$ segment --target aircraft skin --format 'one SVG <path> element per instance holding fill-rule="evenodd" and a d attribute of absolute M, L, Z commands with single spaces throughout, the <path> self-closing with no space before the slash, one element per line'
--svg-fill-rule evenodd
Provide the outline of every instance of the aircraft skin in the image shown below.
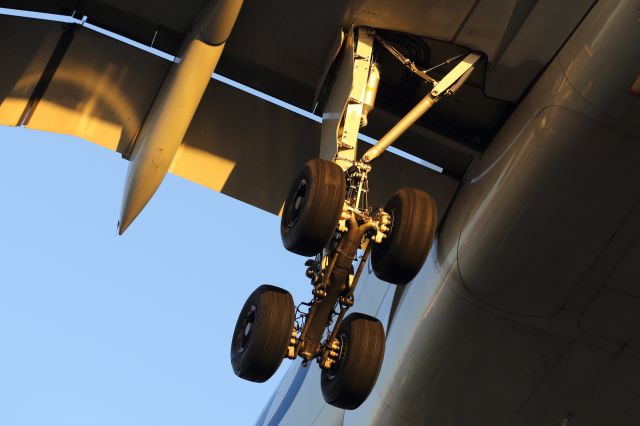
<path fill-rule="evenodd" d="M 208 76 L 213 67 L 246 84 L 310 110 L 331 81 L 351 86 L 351 62 L 343 60 L 353 25 L 412 34 L 427 44 L 431 60 L 470 49 L 484 54 L 485 63 L 453 99 L 441 102 L 398 141 L 398 147 L 443 167 L 442 174 L 388 153 L 373 163 L 372 204 L 379 205 L 399 187 L 412 186 L 431 192 L 439 207 L 439 230 L 431 252 L 419 275 L 404 288 L 382 283 L 368 270 L 358 286 L 351 312 L 364 312 L 381 319 L 387 335 L 385 359 L 374 391 L 359 409 L 346 411 L 325 404 L 320 389 L 320 371 L 315 362 L 305 369 L 295 360 L 256 424 L 613 425 L 640 425 L 640 292 L 634 268 L 640 257 L 640 0 L 537 2 L 470 0 L 454 2 L 404 0 L 392 3 L 362 0 L 325 2 L 311 10 L 292 3 L 245 2 L 219 63 L 211 56 L 196 74 Z M 184 61 L 167 62 L 83 28 L 0 16 L 6 61 L 0 74 L 0 123 L 74 134 L 135 159 L 148 128 L 165 124 L 153 111 L 172 106 L 165 95 Z M 324 102 L 323 125 L 201 76 L 202 95 L 191 99 L 187 128 L 158 143 L 174 150 L 163 162 L 164 169 L 278 214 L 286 190 L 304 160 L 336 149 L 326 143 L 339 126 L 345 103 Z M 133 22 L 131 37 L 141 41 L 145 22 L 158 22 L 151 44 L 175 55 L 208 37 L 193 30 L 200 9 L 212 11 L 225 2 L 188 1 L 171 17 L 171 1 L 162 2 L 166 8 L 152 8 L 144 2 L 89 1 L 84 4 L 87 15 L 118 30 Z M 382 87 L 366 131 L 380 137 L 417 99 L 392 65 L 382 63 L 382 81 L 393 81 L 395 89 Z M 74 10 L 78 2 L 0 2 L 0 6 L 47 11 Z M 398 39 L 423 54 L 416 38 Z M 218 55 L 224 37 L 206 45 Z M 164 175 L 164 170 L 145 197 L 152 195 Z M 120 218 L 125 229 L 132 220 Z M 8 49 L 15 42 L 23 49 Z"/>
<path fill-rule="evenodd" d="M 640 425 L 640 339 L 640 294 L 635 266 L 640 258 L 640 101 L 627 92 L 640 70 L 640 13 L 637 2 L 599 2 L 548 67 L 495 138 L 486 153 L 471 165 L 446 217 L 425 266 L 411 284 L 395 291 L 370 273 L 358 289 L 353 310 L 374 315 L 383 321 L 387 335 L 385 359 L 375 388 L 364 404 L 354 411 L 342 411 L 323 402 L 319 387 L 319 367 L 294 363 L 256 424 L 523 425 Z"/>

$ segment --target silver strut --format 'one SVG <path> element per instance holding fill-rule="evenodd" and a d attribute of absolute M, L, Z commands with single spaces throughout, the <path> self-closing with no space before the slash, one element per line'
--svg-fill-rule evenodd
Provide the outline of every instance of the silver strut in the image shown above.
<path fill-rule="evenodd" d="M 429 93 L 391 129 L 373 146 L 363 155 L 362 162 L 366 163 L 370 162 L 379 156 L 390 146 L 412 125 L 423 115 L 437 102 L 443 97 L 450 95 L 460 88 L 473 71 L 475 63 L 479 60 L 480 56 L 476 54 L 468 54 L 465 58 L 454 67 L 446 76 L 436 83 Z"/>

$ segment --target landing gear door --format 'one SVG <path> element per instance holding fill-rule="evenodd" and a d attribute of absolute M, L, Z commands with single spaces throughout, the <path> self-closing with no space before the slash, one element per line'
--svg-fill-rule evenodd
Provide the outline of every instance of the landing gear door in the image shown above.
<path fill-rule="evenodd" d="M 350 30 L 336 61 L 333 78 L 330 84 L 329 94 L 323 112 L 323 118 L 321 134 L 320 157 L 325 159 L 332 160 L 345 170 L 352 166 L 356 159 L 359 128 L 363 125 L 363 107 L 367 85 L 372 64 L 373 40 L 373 31 L 363 27 Z"/>
<path fill-rule="evenodd" d="M 320 158 L 332 160 L 336 152 L 337 148 L 336 144 L 338 139 L 341 122 L 347 105 L 353 82 L 354 56 L 354 31 L 347 31 L 347 35 L 342 47 L 335 60 L 336 62 L 333 79 L 328 96 L 324 104 L 322 115 L 321 139 L 320 148 Z"/>

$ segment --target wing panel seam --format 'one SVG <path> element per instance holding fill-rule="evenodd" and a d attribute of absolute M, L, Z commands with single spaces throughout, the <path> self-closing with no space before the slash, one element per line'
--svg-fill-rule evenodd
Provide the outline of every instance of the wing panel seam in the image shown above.
<path fill-rule="evenodd" d="M 19 126 L 23 126 L 28 125 L 31 118 L 34 112 L 52 80 L 54 75 L 67 51 L 73 39 L 76 25 L 68 25 L 61 35 L 47 63 L 33 91 L 30 96 L 21 116 L 18 123 Z"/>

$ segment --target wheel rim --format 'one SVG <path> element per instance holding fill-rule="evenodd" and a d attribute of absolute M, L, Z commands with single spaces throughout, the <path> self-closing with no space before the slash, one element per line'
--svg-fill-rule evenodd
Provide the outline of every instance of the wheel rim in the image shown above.
<path fill-rule="evenodd" d="M 382 248 L 388 246 L 393 238 L 394 233 L 397 232 L 395 227 L 398 216 L 398 212 L 396 208 L 392 208 L 387 212 L 391 217 L 391 221 L 389 225 L 388 224 L 389 230 L 387 233 L 385 238 L 379 244 L 375 244 L 373 248 L 374 252 L 378 251 Z"/>
<path fill-rule="evenodd" d="M 241 353 L 245 351 L 248 346 L 252 336 L 256 319 L 257 309 L 255 305 L 251 305 L 243 315 L 242 321 L 236 331 L 236 335 L 234 337 L 234 347 L 237 353 Z"/>
<path fill-rule="evenodd" d="M 348 342 L 345 333 L 341 333 L 337 338 L 340 342 L 340 351 L 336 363 L 327 370 L 325 369 L 328 380 L 333 381 L 338 375 L 339 371 L 347 352 L 348 348 Z"/>
<path fill-rule="evenodd" d="M 292 193 L 287 203 L 287 211 L 285 212 L 286 224 L 289 228 L 293 227 L 297 222 L 306 203 L 306 198 L 308 185 L 306 179 L 302 179 L 297 185 L 295 189 Z"/>

